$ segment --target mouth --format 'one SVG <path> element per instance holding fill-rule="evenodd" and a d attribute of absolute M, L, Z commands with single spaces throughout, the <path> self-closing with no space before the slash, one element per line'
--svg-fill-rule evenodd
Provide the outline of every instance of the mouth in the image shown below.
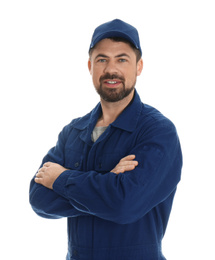
<path fill-rule="evenodd" d="M 109 80 L 104 80 L 103 83 L 108 87 L 114 88 L 119 86 L 122 82 L 120 80 L 116 80 L 112 79 L 112 80 L 107 79 Z"/>

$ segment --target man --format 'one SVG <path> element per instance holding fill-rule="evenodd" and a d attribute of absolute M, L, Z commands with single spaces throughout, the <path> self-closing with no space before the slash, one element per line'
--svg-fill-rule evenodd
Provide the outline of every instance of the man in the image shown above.
<path fill-rule="evenodd" d="M 138 94 L 135 89 L 136 77 L 140 75 L 143 67 L 143 62 L 141 58 L 141 49 L 137 30 L 130 25 L 118 19 L 101 25 L 94 31 L 90 48 L 88 65 L 96 91 L 100 96 L 100 103 L 88 114 L 83 117 L 74 120 L 61 131 L 56 146 L 50 150 L 43 160 L 41 167 L 31 182 L 30 191 L 30 202 L 35 212 L 39 215 L 46 218 L 68 218 L 68 250 L 67 259 L 94 260 L 165 260 L 161 248 L 161 243 L 165 232 L 177 185 L 180 180 L 182 161 L 181 149 L 176 130 L 173 124 L 156 109 L 142 103 Z"/>

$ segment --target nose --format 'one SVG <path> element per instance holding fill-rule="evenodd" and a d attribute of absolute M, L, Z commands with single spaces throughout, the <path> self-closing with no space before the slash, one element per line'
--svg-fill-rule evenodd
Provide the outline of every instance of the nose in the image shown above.
<path fill-rule="evenodd" d="M 110 60 L 109 60 L 104 68 L 104 73 L 115 74 L 118 72 L 118 69 L 115 62 Z"/>

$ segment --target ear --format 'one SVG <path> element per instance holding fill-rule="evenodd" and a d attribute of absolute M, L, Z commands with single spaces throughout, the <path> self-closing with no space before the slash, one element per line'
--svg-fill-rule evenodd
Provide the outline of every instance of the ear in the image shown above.
<path fill-rule="evenodd" d="M 90 74 L 92 74 L 91 71 L 92 66 L 91 61 L 89 58 L 88 63 L 88 67 Z"/>
<path fill-rule="evenodd" d="M 142 58 L 138 61 L 137 66 L 137 76 L 140 76 L 143 68 L 143 59 Z"/>

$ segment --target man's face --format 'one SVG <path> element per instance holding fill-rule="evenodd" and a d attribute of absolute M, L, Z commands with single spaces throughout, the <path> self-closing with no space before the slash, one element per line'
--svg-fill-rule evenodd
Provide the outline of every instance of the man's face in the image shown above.
<path fill-rule="evenodd" d="M 92 76 L 93 83 L 96 90 L 102 99 L 108 102 L 116 102 L 124 98 L 134 91 L 136 81 L 136 77 L 140 75 L 142 70 L 143 64 L 142 59 L 136 63 L 136 55 L 134 51 L 129 44 L 122 42 L 116 42 L 110 39 L 104 39 L 99 42 L 95 47 L 92 53 L 91 58 L 88 63 L 89 70 Z"/>

